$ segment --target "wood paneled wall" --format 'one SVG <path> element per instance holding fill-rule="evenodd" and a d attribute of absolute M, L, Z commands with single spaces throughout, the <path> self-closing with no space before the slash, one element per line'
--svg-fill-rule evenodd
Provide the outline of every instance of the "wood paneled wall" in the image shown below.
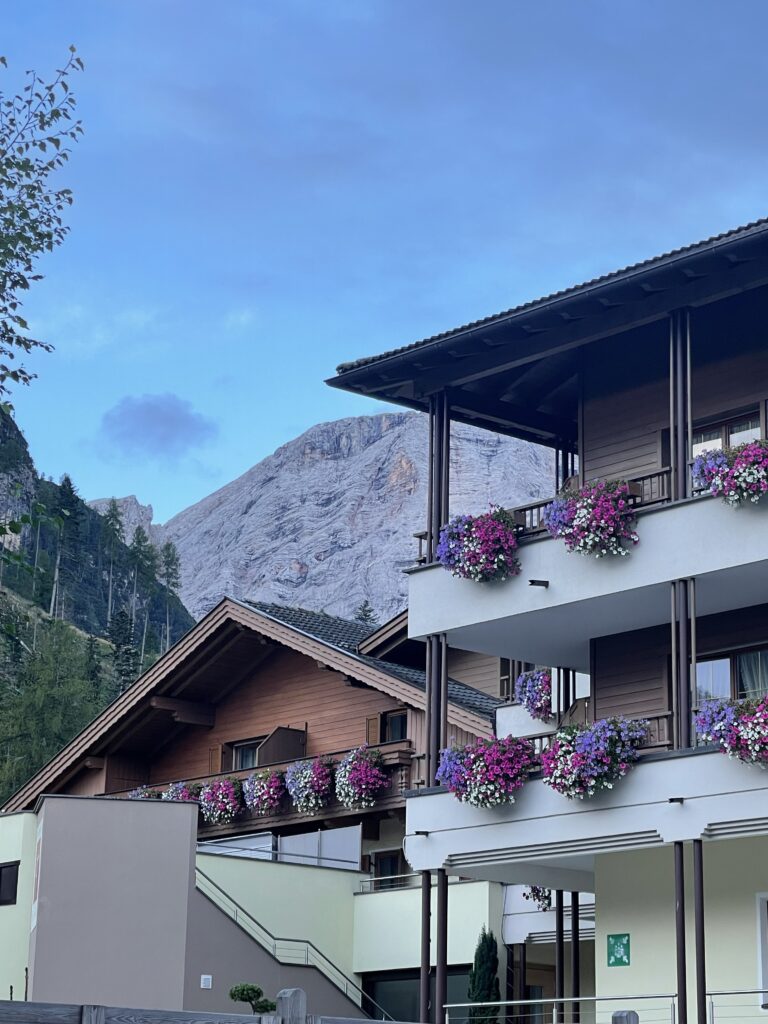
<path fill-rule="evenodd" d="M 583 351 L 583 382 L 584 473 L 586 479 L 640 476 L 661 469 L 666 461 L 661 435 L 669 428 L 669 338 L 667 325 L 662 322 L 593 344 Z M 764 325 L 768 308 L 768 290 L 761 290 L 692 312 L 691 329 L 692 375 L 692 410 L 694 421 L 717 417 L 757 405 L 768 397 L 768 353 Z"/>
<path fill-rule="evenodd" d="M 449 649 L 448 656 L 448 673 L 450 677 L 498 698 L 499 694 L 499 658 L 494 656 L 486 655 L 454 649 Z"/>
<path fill-rule="evenodd" d="M 339 673 L 319 668 L 309 657 L 286 650 L 279 650 L 218 705 L 213 729 L 191 728 L 167 750 L 155 759 L 150 772 L 150 782 L 199 777 L 219 768 L 211 765 L 211 753 L 224 745 L 266 734 L 279 726 L 308 727 L 307 754 L 311 755 L 347 749 L 365 742 L 367 717 L 401 706 L 396 699 L 371 689 L 347 685 Z"/>

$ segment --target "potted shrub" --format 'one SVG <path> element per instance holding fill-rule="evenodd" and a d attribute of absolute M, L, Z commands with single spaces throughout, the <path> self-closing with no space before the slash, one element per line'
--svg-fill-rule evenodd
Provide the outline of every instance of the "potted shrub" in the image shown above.
<path fill-rule="evenodd" d="M 516 521 L 512 513 L 494 505 L 488 512 L 478 516 L 466 515 L 454 517 L 442 528 L 436 550 L 437 560 L 454 575 L 477 582 L 502 581 L 519 574 L 520 564 L 516 554 L 518 546 Z"/>
<path fill-rule="evenodd" d="M 541 754 L 543 780 L 555 791 L 570 798 L 591 797 L 604 790 L 611 790 L 615 782 L 624 776 L 637 759 L 639 749 L 648 736 L 648 721 L 617 717 L 600 720 L 590 725 L 569 725 L 557 731 L 551 747 Z"/>

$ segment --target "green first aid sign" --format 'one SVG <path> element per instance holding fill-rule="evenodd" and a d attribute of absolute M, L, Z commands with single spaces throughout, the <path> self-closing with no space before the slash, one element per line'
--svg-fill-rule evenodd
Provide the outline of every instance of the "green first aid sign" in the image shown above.
<path fill-rule="evenodd" d="M 607 966 L 610 967 L 630 966 L 630 933 L 623 933 L 621 934 L 609 934 L 607 937 Z"/>

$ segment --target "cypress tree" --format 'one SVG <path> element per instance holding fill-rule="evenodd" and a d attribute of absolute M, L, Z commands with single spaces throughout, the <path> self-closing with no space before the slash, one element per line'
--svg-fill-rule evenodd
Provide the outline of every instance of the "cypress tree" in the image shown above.
<path fill-rule="evenodd" d="M 472 969 L 469 976 L 468 999 L 473 1004 L 489 1002 L 498 1002 L 500 998 L 500 989 L 498 976 L 499 962 L 497 941 L 492 931 L 487 931 L 483 925 L 478 941 Z M 495 1022 L 498 1018 L 498 1007 L 482 1007 L 473 1005 L 469 1011 L 469 1019 L 474 1021 Z"/>

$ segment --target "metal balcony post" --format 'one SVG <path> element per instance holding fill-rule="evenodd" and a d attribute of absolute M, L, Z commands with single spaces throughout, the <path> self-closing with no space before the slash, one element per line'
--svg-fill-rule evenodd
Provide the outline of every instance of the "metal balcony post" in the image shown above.
<path fill-rule="evenodd" d="M 695 945 L 696 971 L 697 1024 L 707 1024 L 706 989 L 705 932 L 704 903 L 703 847 L 702 840 L 697 839 L 693 841 L 694 891 Z"/>
<path fill-rule="evenodd" d="M 555 891 L 555 1000 L 563 1000 L 565 996 L 564 933 L 564 904 L 563 891 L 559 889 Z M 562 1022 L 564 1018 L 564 1002 L 556 1002 L 554 1018 L 556 1022 Z"/>
<path fill-rule="evenodd" d="M 675 883 L 676 960 L 677 984 L 677 1010 L 678 1024 L 688 1024 L 686 958 L 685 880 L 684 859 L 684 843 L 678 840 L 674 845 Z"/>
<path fill-rule="evenodd" d="M 447 971 L 448 911 L 448 878 L 445 869 L 437 869 L 437 879 L 436 966 L 435 999 L 435 1024 L 445 1024 L 445 1005 L 447 1001 Z"/>
<path fill-rule="evenodd" d="M 580 993 L 580 894 L 574 890 L 571 894 L 571 976 L 572 1018 L 573 1024 L 580 1024 L 580 1005 L 579 1001 Z"/>
<path fill-rule="evenodd" d="M 419 1019 L 422 1024 L 429 1024 L 430 1018 L 430 996 L 431 952 L 431 873 L 427 871 L 421 871 L 421 951 L 420 974 L 419 1003 Z"/>

